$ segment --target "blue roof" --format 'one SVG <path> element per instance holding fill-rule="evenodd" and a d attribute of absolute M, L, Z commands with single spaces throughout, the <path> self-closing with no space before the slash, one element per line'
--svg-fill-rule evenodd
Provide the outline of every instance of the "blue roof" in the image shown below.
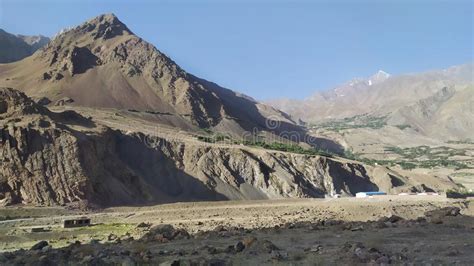
<path fill-rule="evenodd" d="M 361 192 L 359 193 L 364 193 L 368 195 L 386 195 L 386 193 L 384 192 L 378 191 L 374 191 L 372 192 Z"/>

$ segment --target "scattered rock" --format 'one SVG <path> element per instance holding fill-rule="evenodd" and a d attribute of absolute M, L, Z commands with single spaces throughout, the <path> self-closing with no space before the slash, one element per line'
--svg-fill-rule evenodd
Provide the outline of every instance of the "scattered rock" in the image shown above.
<path fill-rule="evenodd" d="M 109 234 L 107 238 L 108 241 L 113 241 L 118 239 L 118 237 L 114 234 Z"/>
<path fill-rule="evenodd" d="M 48 242 L 43 240 L 44 241 L 40 241 L 31 247 L 31 250 L 40 250 L 49 245 L 49 243 Z"/>
<path fill-rule="evenodd" d="M 318 252 L 322 251 L 323 246 L 322 248 L 322 246 L 318 244 L 319 245 L 315 245 L 308 249 L 309 252 Z"/>
<path fill-rule="evenodd" d="M 74 101 L 74 100 L 68 97 L 65 97 L 56 101 L 55 106 L 62 106 L 73 103 Z"/>
<path fill-rule="evenodd" d="M 245 237 L 242 241 L 242 242 L 246 248 L 250 247 L 253 243 L 257 241 L 257 238 L 253 237 Z"/>
<path fill-rule="evenodd" d="M 151 224 L 150 223 L 146 223 L 142 222 L 140 223 L 135 227 L 140 228 L 147 228 L 151 227 Z"/>
<path fill-rule="evenodd" d="M 390 258 L 388 258 L 388 257 L 384 255 L 380 257 L 375 260 L 375 263 L 381 265 L 385 265 L 390 264 Z"/>
<path fill-rule="evenodd" d="M 172 240 L 177 237 L 180 238 L 189 237 L 189 235 L 186 231 L 181 229 L 179 230 L 175 229 L 172 225 L 168 224 L 160 224 L 150 228 L 150 231 L 143 236 L 142 240 L 148 241 L 152 241 L 167 242 Z"/>
<path fill-rule="evenodd" d="M 434 215 L 434 216 L 429 217 L 428 216 L 427 221 L 433 224 L 442 224 L 443 222 L 443 217 L 438 215 Z"/>
<path fill-rule="evenodd" d="M 39 105 L 43 105 L 43 106 L 47 105 L 51 103 L 51 100 L 49 98 L 45 97 L 42 97 L 38 99 L 37 102 Z"/>
<path fill-rule="evenodd" d="M 45 246 L 40 250 L 43 252 L 47 252 L 51 250 L 53 248 L 49 245 Z"/>
<path fill-rule="evenodd" d="M 439 224 L 443 223 L 445 218 L 448 216 L 456 216 L 460 215 L 460 208 L 456 207 L 447 207 L 439 209 L 438 209 L 425 212 L 425 215 L 428 222 L 435 224 Z"/>
<path fill-rule="evenodd" d="M 280 250 L 279 248 L 270 241 L 268 240 L 257 240 L 251 244 L 248 248 L 246 246 L 245 252 L 253 254 L 261 254 L 270 253 L 275 250 Z"/>
<path fill-rule="evenodd" d="M 219 226 L 215 227 L 213 231 L 220 232 L 227 231 L 227 228 L 222 225 L 217 225 Z"/>
<path fill-rule="evenodd" d="M 360 231 L 364 230 L 363 226 L 361 225 L 359 226 L 353 227 L 349 230 L 354 231 Z"/>
<path fill-rule="evenodd" d="M 451 248 L 444 254 L 447 256 L 451 257 L 458 256 L 460 253 L 457 249 L 453 248 Z"/>
<path fill-rule="evenodd" d="M 43 80 L 50 80 L 51 78 L 51 74 L 46 72 L 44 73 L 43 74 L 43 78 L 42 76 Z"/>
<path fill-rule="evenodd" d="M 339 225 L 343 223 L 343 221 L 337 220 L 325 220 L 327 221 L 323 221 L 323 225 L 326 226 L 332 226 Z"/>
<path fill-rule="evenodd" d="M 64 75 L 61 74 L 61 73 L 56 73 L 55 78 L 56 81 L 60 80 L 65 77 L 64 76 Z"/>
<path fill-rule="evenodd" d="M 272 259 L 277 260 L 284 260 L 288 259 L 288 253 L 285 251 L 272 250 L 270 254 Z"/>
<path fill-rule="evenodd" d="M 392 215 L 388 218 L 388 222 L 393 223 L 394 223 L 404 220 L 402 217 L 396 215 Z"/>
<path fill-rule="evenodd" d="M 447 216 L 456 216 L 460 215 L 460 208 L 456 207 L 446 207 L 439 209 L 425 212 L 425 216 L 429 217 L 434 216 L 442 217 Z"/>
<path fill-rule="evenodd" d="M 235 246 L 235 248 L 234 246 L 236 252 L 240 252 L 244 250 L 246 246 L 245 245 L 243 242 L 239 241 Z"/>

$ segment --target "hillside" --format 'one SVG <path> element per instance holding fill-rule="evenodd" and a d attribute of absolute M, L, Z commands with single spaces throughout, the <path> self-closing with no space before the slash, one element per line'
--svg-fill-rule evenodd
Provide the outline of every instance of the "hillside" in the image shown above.
<path fill-rule="evenodd" d="M 29 56 L 33 54 L 37 50 L 45 45 L 49 42 L 49 38 L 40 35 L 36 36 L 14 35 L 7 32 L 0 28 L 0 63 L 7 63 L 17 61 Z"/>
<path fill-rule="evenodd" d="M 58 35 L 46 46 L 30 57 L 15 63 L 0 65 L 0 85 L 22 90 L 28 95 L 37 99 L 47 97 L 46 102 L 51 102 L 51 105 L 68 103 L 74 106 L 123 109 L 151 112 L 174 125 L 187 124 L 201 128 L 216 128 L 221 131 L 228 132 L 239 135 L 245 131 L 260 130 L 268 130 L 267 117 L 279 122 L 279 127 L 271 130 L 276 131 L 291 130 L 297 132 L 302 132 L 287 115 L 271 107 L 257 102 L 249 97 L 221 87 L 214 83 L 203 80 L 188 73 L 182 69 L 173 61 L 150 44 L 137 36 L 113 14 L 99 16 Z"/>
<path fill-rule="evenodd" d="M 390 115 L 387 123 L 395 125 L 408 125 L 425 135 L 432 136 L 439 139 L 456 140 L 466 140 L 474 137 L 472 133 L 474 130 L 474 84 L 457 90 L 452 87 L 445 87 L 431 96 L 420 100 L 413 104 L 399 109 Z"/>

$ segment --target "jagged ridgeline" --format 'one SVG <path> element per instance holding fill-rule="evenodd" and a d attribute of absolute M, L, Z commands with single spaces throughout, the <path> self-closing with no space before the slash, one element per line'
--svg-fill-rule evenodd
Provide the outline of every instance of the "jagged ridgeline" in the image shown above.
<path fill-rule="evenodd" d="M 47 97 L 52 104 L 66 97 L 73 100 L 73 105 L 82 106 L 127 109 L 172 114 L 174 120 L 184 120 L 202 128 L 216 127 L 224 131 L 240 134 L 244 130 L 250 131 L 254 128 L 261 130 L 269 130 L 265 122 L 269 117 L 279 122 L 279 127 L 270 129 L 274 131 L 290 131 L 301 132 L 300 128 L 285 114 L 271 107 L 257 102 L 249 97 L 224 88 L 194 76 L 181 69 L 177 64 L 150 44 L 135 35 L 113 13 L 96 17 L 76 27 L 67 30 L 59 34 L 47 45 L 31 56 L 21 61 L 0 66 L 0 84 L 26 92 L 31 98 Z"/>

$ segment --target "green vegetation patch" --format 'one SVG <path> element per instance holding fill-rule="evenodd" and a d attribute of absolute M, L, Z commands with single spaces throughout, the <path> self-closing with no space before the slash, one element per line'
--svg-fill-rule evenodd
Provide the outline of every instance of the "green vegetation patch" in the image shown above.
<path fill-rule="evenodd" d="M 473 144 L 474 146 L 474 141 L 469 139 L 465 139 L 467 140 L 461 140 L 453 141 L 451 140 L 446 143 L 450 144 Z"/>
<path fill-rule="evenodd" d="M 304 148 L 297 144 L 292 143 L 274 142 L 266 142 L 262 136 L 258 137 L 259 140 L 241 140 L 239 141 L 234 139 L 230 136 L 225 134 L 217 133 L 210 131 L 204 131 L 208 135 L 196 135 L 195 137 L 200 141 L 208 143 L 219 143 L 230 144 L 243 145 L 253 147 L 258 147 L 266 149 L 293 153 L 309 155 L 318 155 L 330 157 L 334 156 L 333 154 L 327 151 L 314 148 Z"/>
<path fill-rule="evenodd" d="M 376 165 L 393 166 L 398 165 L 403 169 L 408 170 L 418 168 L 430 168 L 439 167 L 457 169 L 469 169 L 473 167 L 466 163 L 468 162 L 450 159 L 457 155 L 462 156 L 466 155 L 466 151 L 461 149 L 455 149 L 443 146 L 439 147 L 419 146 L 415 147 L 406 148 L 392 147 L 386 147 L 384 151 L 399 154 L 401 158 L 396 160 L 377 160 L 365 158 L 359 154 L 355 154 L 350 151 L 345 152 L 344 157 L 350 159 L 362 162 L 371 165 Z"/>
<path fill-rule="evenodd" d="M 228 136 L 227 135 L 215 134 L 216 135 L 206 136 L 202 136 L 200 135 L 196 136 L 198 140 L 209 143 L 215 143 L 222 142 L 227 140 L 231 140 L 232 139 Z"/>
<path fill-rule="evenodd" d="M 474 173 L 462 172 L 459 172 L 451 174 L 452 176 L 459 177 L 472 177 L 474 178 Z M 474 181 L 474 179 L 472 180 Z"/>
<path fill-rule="evenodd" d="M 400 130 L 404 130 L 408 128 L 411 128 L 411 126 L 407 124 L 404 124 L 400 125 L 396 125 L 394 126 L 400 129 Z"/>
<path fill-rule="evenodd" d="M 388 124 L 386 123 L 387 117 L 383 116 L 378 117 L 365 114 L 363 115 L 359 115 L 347 118 L 325 122 L 318 124 L 312 126 L 318 128 L 323 128 L 327 130 L 338 132 L 344 131 L 344 130 L 361 128 L 380 129 L 386 126 Z"/>
<path fill-rule="evenodd" d="M 447 160 L 453 156 L 466 156 L 466 150 L 462 149 L 456 149 L 444 146 L 436 147 L 422 146 L 403 148 L 388 146 L 390 147 L 385 147 L 385 151 L 394 153 L 399 155 L 407 159 L 414 159 L 422 157 L 425 157 L 431 160 Z"/>
<path fill-rule="evenodd" d="M 448 198 L 461 198 L 474 197 L 474 192 L 470 191 L 469 191 L 462 186 L 463 187 L 461 187 L 457 189 L 448 189 L 446 192 L 447 199 Z"/>
<path fill-rule="evenodd" d="M 278 142 L 268 143 L 260 141 L 254 141 L 256 142 L 249 141 L 245 141 L 243 144 L 247 146 L 261 147 L 261 148 L 280 151 L 300 154 L 311 155 L 318 155 L 330 157 L 333 157 L 333 154 L 332 154 L 327 151 L 319 150 L 314 148 L 308 149 L 306 149 L 296 144 L 290 144 Z"/>

